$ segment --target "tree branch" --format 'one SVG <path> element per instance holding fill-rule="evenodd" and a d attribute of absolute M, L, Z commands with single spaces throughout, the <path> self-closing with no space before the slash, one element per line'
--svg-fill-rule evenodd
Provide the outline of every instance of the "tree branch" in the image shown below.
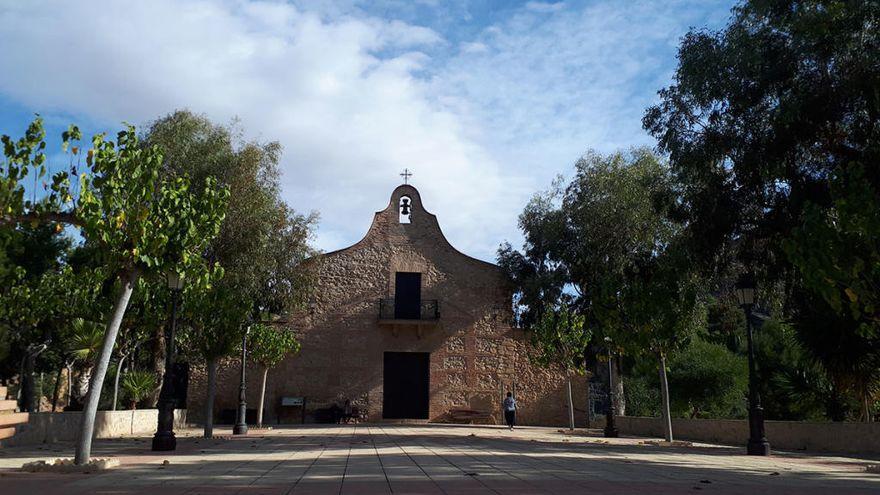
<path fill-rule="evenodd" d="M 36 221 L 42 223 L 48 223 L 52 222 L 78 226 L 83 226 L 84 224 L 76 215 L 71 212 L 44 212 L 42 213 L 31 212 L 19 215 L 4 215 L 0 216 L 0 227 L 20 223 Z"/>

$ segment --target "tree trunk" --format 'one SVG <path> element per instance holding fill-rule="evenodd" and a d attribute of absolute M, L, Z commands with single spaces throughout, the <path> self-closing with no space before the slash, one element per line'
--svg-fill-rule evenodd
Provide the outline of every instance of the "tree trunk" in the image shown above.
<path fill-rule="evenodd" d="M 262 377 L 260 396 L 257 413 L 257 422 L 258 428 L 262 428 L 263 424 L 263 417 L 265 397 L 266 387 L 267 381 L 268 367 L 264 367 Z"/>
<path fill-rule="evenodd" d="M 156 377 L 156 382 L 157 386 L 148 397 L 147 403 L 152 407 L 156 408 L 161 391 L 162 384 L 165 374 L 165 357 L 166 347 L 164 325 L 158 325 L 156 329 L 153 340 L 152 350 L 153 371 Z"/>
<path fill-rule="evenodd" d="M 55 382 L 53 390 L 52 403 L 52 407 L 51 411 L 56 412 L 60 394 L 60 386 L 63 372 L 64 368 L 59 367 L 56 374 Z"/>
<path fill-rule="evenodd" d="M 571 377 L 569 375 L 567 378 L 567 392 L 569 412 L 569 429 L 574 430 L 575 426 L 574 411 L 574 407 L 572 395 L 571 381 Z"/>
<path fill-rule="evenodd" d="M 90 453 L 95 424 L 95 419 L 99 403 L 103 383 L 118 333 L 138 276 L 136 272 L 128 271 L 122 273 L 119 277 L 122 283 L 122 289 L 116 302 L 107 327 L 102 345 L 83 409 L 81 426 L 76 448 L 75 465 L 86 465 L 90 459 Z"/>
<path fill-rule="evenodd" d="M 21 381 L 23 410 L 30 412 L 38 412 L 39 408 L 39 400 L 37 396 L 35 382 L 35 356 L 32 352 L 28 352 L 25 358 L 24 374 Z"/>
<path fill-rule="evenodd" d="M 79 406 L 83 406 L 84 400 L 88 393 L 93 370 L 93 366 L 88 366 L 80 370 L 77 375 L 74 393 L 73 396 Z"/>
<path fill-rule="evenodd" d="M 665 364 L 666 364 L 665 356 L 663 352 L 659 352 L 659 370 L 661 390 L 661 415 L 663 422 L 665 435 L 665 439 L 668 443 L 673 441 L 673 437 L 669 399 L 669 393 L 667 377 Z"/>
<path fill-rule="evenodd" d="M 112 404 L 112 409 L 113 411 L 117 410 L 118 391 L 119 387 L 119 381 L 122 368 L 123 364 L 125 361 L 126 355 L 122 355 L 118 361 L 114 380 L 114 384 Z"/>
<path fill-rule="evenodd" d="M 207 396 L 205 404 L 205 415 L 204 438 L 211 438 L 213 435 L 213 412 L 215 396 L 216 382 L 216 358 L 210 358 L 207 363 L 208 370 L 207 387 Z"/>
<path fill-rule="evenodd" d="M 67 382 L 67 395 L 66 399 L 65 408 L 70 407 L 71 403 L 71 399 L 73 386 L 72 373 L 72 363 L 68 362 L 65 366 L 67 373 L 66 372 Z"/>
<path fill-rule="evenodd" d="M 613 364 L 612 371 L 614 380 L 615 414 L 618 416 L 626 416 L 626 400 L 624 392 L 624 378 L 620 368 L 621 359 L 616 359 Z"/>

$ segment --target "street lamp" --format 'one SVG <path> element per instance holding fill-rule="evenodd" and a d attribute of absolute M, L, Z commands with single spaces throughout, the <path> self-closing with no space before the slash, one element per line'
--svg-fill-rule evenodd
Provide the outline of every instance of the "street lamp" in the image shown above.
<path fill-rule="evenodd" d="M 752 310 L 755 299 L 755 281 L 751 274 L 742 274 L 736 284 L 735 291 L 739 303 L 745 312 L 747 332 L 749 375 L 749 425 L 750 435 L 747 445 L 747 455 L 753 455 L 766 456 L 770 454 L 770 445 L 765 435 L 763 412 L 759 393 L 757 389 L 756 374 L 751 317 Z"/>
<path fill-rule="evenodd" d="M 244 435 L 248 433 L 248 427 L 246 421 L 246 375 L 247 337 L 250 327 L 246 327 L 242 340 L 242 349 L 240 371 L 239 402 L 237 421 L 233 428 L 233 435 Z"/>
<path fill-rule="evenodd" d="M 172 311 L 170 325 L 166 325 L 165 330 L 166 353 L 165 358 L 165 370 L 158 405 L 158 422 L 157 431 L 153 437 L 152 446 L 152 451 L 167 451 L 176 449 L 176 439 L 173 431 L 174 411 L 176 404 L 174 385 L 175 378 L 173 365 L 175 349 L 175 337 L 178 301 L 183 287 L 183 275 L 173 271 L 167 274 L 167 284 L 172 296 Z"/>
<path fill-rule="evenodd" d="M 619 432 L 615 426 L 614 405 L 614 389 L 612 371 L 612 340 L 609 336 L 604 338 L 608 352 L 608 403 L 606 411 L 606 425 L 604 429 L 604 436 L 610 438 L 615 438 L 619 436 Z"/>

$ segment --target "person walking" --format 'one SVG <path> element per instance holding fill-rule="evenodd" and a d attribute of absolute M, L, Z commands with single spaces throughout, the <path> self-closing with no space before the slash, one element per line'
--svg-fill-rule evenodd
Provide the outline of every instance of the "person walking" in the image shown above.
<path fill-rule="evenodd" d="M 510 430 L 512 430 L 515 424 L 516 410 L 516 401 L 513 397 L 511 392 L 507 392 L 506 396 L 503 402 L 503 407 L 506 424 L 507 424 Z"/>

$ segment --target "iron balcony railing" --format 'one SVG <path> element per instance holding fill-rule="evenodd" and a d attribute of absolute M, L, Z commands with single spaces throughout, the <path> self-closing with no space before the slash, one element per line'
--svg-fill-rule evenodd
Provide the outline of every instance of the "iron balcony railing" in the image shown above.
<path fill-rule="evenodd" d="M 397 307 L 394 298 L 384 298 L 379 300 L 379 320 L 438 320 L 440 317 L 440 306 L 438 300 L 421 300 L 419 306 L 417 316 L 414 308 Z"/>

